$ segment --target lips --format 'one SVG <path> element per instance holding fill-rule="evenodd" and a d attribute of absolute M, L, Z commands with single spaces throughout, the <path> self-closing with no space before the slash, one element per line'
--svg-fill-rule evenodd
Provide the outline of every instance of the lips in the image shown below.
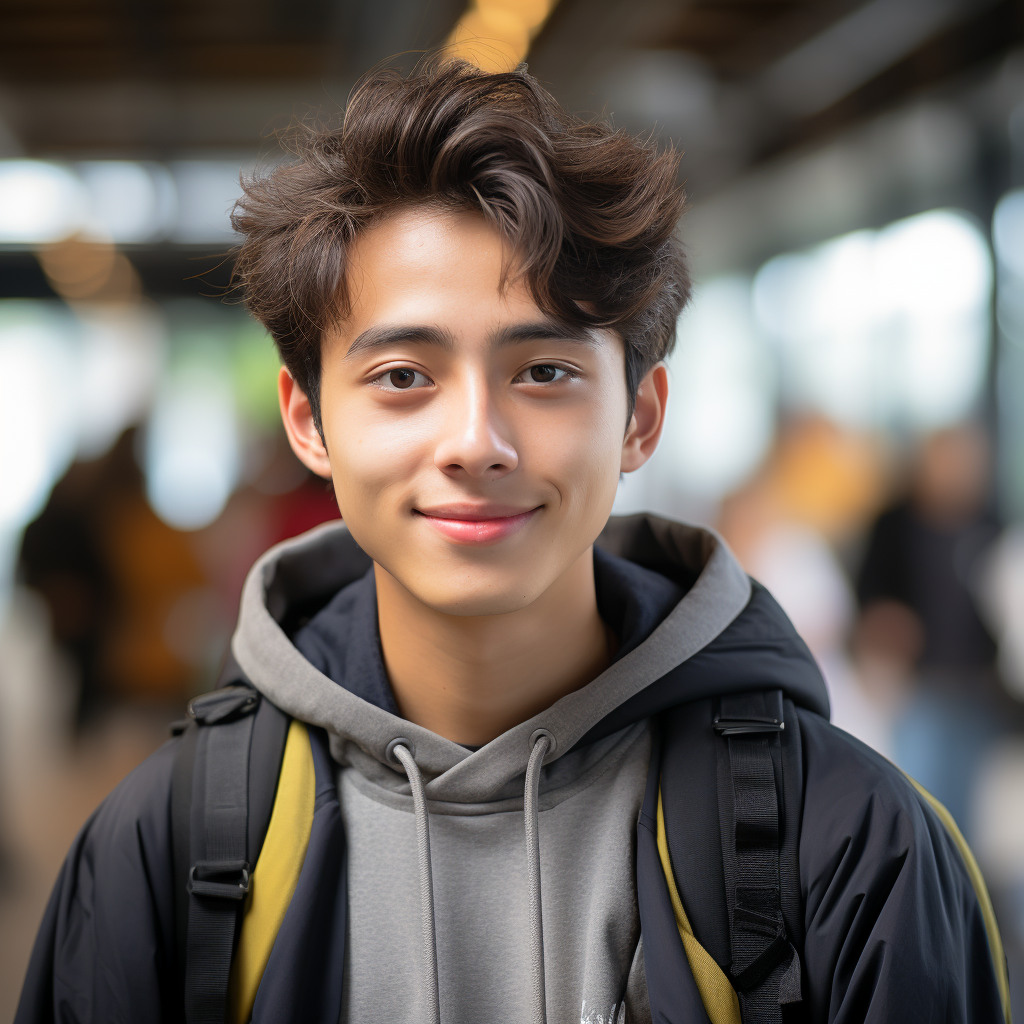
<path fill-rule="evenodd" d="M 416 513 L 424 518 L 431 526 L 448 539 L 457 543 L 471 545 L 483 545 L 495 543 L 513 534 L 526 525 L 540 510 L 540 506 L 527 510 L 501 505 L 450 505 L 424 509 L 416 509 Z"/>

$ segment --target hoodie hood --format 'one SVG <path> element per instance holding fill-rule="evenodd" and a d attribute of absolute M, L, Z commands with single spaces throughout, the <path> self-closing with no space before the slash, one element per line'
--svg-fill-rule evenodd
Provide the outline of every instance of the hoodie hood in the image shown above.
<path fill-rule="evenodd" d="M 383 700 L 374 703 L 337 684 L 307 660 L 291 640 L 297 628 L 345 587 L 363 577 L 373 565 L 341 522 L 328 524 L 270 550 L 253 567 L 244 586 L 239 623 L 231 645 L 235 660 L 251 682 L 276 705 L 295 718 L 327 730 L 334 758 L 372 776 L 395 775 L 386 752 L 395 739 L 405 739 L 426 781 L 426 795 L 434 801 L 482 802 L 513 795 L 526 769 L 534 735 L 541 729 L 552 738 L 544 763 L 548 766 L 579 746 L 592 744 L 652 715 L 689 700 L 752 689 L 780 687 L 797 704 L 828 715 L 825 687 L 813 658 L 773 599 L 746 576 L 723 541 L 714 533 L 656 517 L 641 515 L 611 519 L 596 544 L 604 551 L 664 577 L 683 595 L 652 630 L 590 683 L 474 751 L 399 717 Z"/>

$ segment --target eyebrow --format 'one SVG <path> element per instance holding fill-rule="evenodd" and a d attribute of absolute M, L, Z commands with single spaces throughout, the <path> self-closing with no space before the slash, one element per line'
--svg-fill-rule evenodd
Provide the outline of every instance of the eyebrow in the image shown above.
<path fill-rule="evenodd" d="M 395 326 L 373 326 L 364 331 L 353 341 L 345 355 L 347 359 L 360 352 L 375 348 L 406 342 L 412 342 L 434 346 L 446 351 L 454 350 L 455 342 L 451 334 L 439 328 L 427 325 L 397 325 Z"/>
<path fill-rule="evenodd" d="M 551 319 L 510 325 L 499 330 L 490 340 L 496 349 L 530 341 L 555 340 L 576 342 L 589 345 L 597 345 L 597 338 L 587 328 Z"/>
<path fill-rule="evenodd" d="M 372 326 L 364 331 L 353 341 L 345 355 L 347 359 L 361 352 L 394 344 L 411 343 L 427 344 L 451 353 L 455 347 L 455 340 L 449 332 L 435 326 L 425 325 L 402 325 L 386 326 Z M 505 326 L 491 336 L 491 345 L 497 349 L 531 341 L 546 340 L 559 340 L 594 345 L 597 341 L 593 334 L 584 328 L 552 319 L 546 319 Z"/>

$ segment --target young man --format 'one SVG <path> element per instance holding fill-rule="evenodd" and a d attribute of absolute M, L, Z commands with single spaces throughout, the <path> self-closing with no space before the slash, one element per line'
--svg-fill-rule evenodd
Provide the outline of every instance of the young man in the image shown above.
<path fill-rule="evenodd" d="M 377 73 L 352 96 L 342 128 L 304 135 L 294 161 L 247 185 L 235 222 L 245 237 L 237 265 L 252 309 L 273 334 L 284 360 L 279 389 L 284 426 L 298 458 L 334 484 L 343 520 L 271 550 L 247 580 L 225 690 L 194 705 L 197 722 L 128 777 L 85 826 L 58 881 L 30 966 L 18 1021 L 102 1022 L 171 1020 L 528 1022 L 993 1021 L 1004 1017 L 1005 973 L 990 906 L 969 854 L 927 799 L 889 763 L 827 723 L 827 695 L 813 661 L 771 598 L 747 578 L 714 534 L 647 516 L 608 522 L 619 477 L 649 459 L 662 432 L 668 383 L 663 363 L 689 290 L 684 258 L 673 233 L 682 206 L 674 156 L 563 112 L 524 71 L 489 77 L 463 65 L 432 63 L 407 78 Z M 264 738 L 290 715 L 282 751 Z"/>

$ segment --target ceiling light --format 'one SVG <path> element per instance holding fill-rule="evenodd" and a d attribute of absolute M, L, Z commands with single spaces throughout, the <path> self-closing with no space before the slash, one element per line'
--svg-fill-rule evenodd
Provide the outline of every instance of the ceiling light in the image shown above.
<path fill-rule="evenodd" d="M 56 241 L 78 230 L 87 215 L 88 199 L 80 181 L 72 171 L 62 165 L 34 160 L 0 160 L 0 243 L 31 245 Z"/>
<path fill-rule="evenodd" d="M 125 161 L 97 161 L 80 162 L 76 167 L 88 193 L 90 210 L 88 231 L 118 243 L 138 243 L 150 241 L 164 234 L 170 226 L 175 214 L 176 200 L 174 184 L 167 170 L 159 165 Z"/>

